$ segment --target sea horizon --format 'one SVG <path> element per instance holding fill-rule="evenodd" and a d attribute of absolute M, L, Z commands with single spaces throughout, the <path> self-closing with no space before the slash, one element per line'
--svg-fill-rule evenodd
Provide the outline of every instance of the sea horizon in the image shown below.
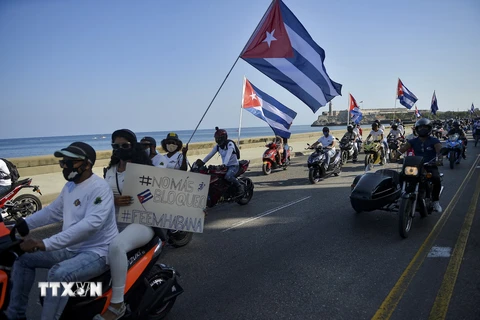
<path fill-rule="evenodd" d="M 111 133 L 100 133 L 98 134 L 70 135 L 64 136 L 54 136 L 40 137 L 20 138 L 0 139 L 0 157 L 5 158 L 16 158 L 33 156 L 52 155 L 57 150 L 64 148 L 73 142 L 80 141 L 88 143 L 97 151 L 111 150 Z M 169 132 L 176 132 L 185 145 L 193 133 L 193 130 L 171 130 L 167 131 L 136 132 L 138 141 L 145 136 L 153 137 L 157 142 L 157 147 L 161 146 L 161 142 Z M 240 139 L 249 138 L 274 136 L 273 131 L 268 127 L 242 127 L 240 131 Z M 190 142 L 213 142 L 214 129 L 198 129 Z M 318 131 L 320 135 L 322 127 L 307 125 L 292 125 L 291 130 L 292 134 L 312 132 Z M 238 137 L 238 128 L 226 128 L 230 139 L 236 141 Z M 344 125 L 338 126 L 331 126 L 331 130 L 337 130 L 346 129 Z"/>

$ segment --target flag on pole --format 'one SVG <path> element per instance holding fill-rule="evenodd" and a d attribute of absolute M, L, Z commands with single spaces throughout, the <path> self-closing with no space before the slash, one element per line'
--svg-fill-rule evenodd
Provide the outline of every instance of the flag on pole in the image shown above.
<path fill-rule="evenodd" d="M 470 111 L 471 114 L 475 113 L 474 112 L 474 104 L 472 103 Z"/>
<path fill-rule="evenodd" d="M 417 118 L 420 118 L 421 116 L 420 112 L 419 112 L 417 107 L 415 103 L 415 114 Z"/>
<path fill-rule="evenodd" d="M 418 99 L 412 92 L 405 87 L 400 79 L 398 79 L 397 94 L 397 99 L 399 99 L 401 104 L 405 106 L 407 109 L 411 109 L 414 105 L 415 103 Z"/>
<path fill-rule="evenodd" d="M 349 93 L 350 99 L 350 105 L 349 110 L 352 122 L 356 124 L 357 124 L 362 120 L 363 116 L 363 115 L 358 106 L 356 101 L 352 95 L 350 94 Z"/>
<path fill-rule="evenodd" d="M 438 107 L 437 100 L 436 96 L 435 91 L 434 91 L 431 104 L 431 112 L 433 115 L 437 115 L 436 114 L 439 108 Z"/>
<path fill-rule="evenodd" d="M 290 138 L 291 133 L 290 131 L 290 127 L 297 113 L 282 104 L 270 96 L 256 88 L 251 82 L 244 78 L 244 89 L 242 103 L 242 108 L 266 122 L 271 127 L 275 134 L 283 138 Z"/>
<path fill-rule="evenodd" d="M 300 22 L 285 4 L 280 0 L 274 0 L 239 56 L 244 60 L 286 89 L 302 101 L 315 113 L 320 107 L 324 106 L 336 96 L 341 95 L 342 85 L 330 79 L 323 63 L 325 59 L 325 52 L 312 38 Z"/>

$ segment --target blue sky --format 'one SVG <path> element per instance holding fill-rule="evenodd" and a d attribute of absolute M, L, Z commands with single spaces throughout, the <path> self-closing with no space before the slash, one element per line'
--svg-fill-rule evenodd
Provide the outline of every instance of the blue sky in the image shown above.
<path fill-rule="evenodd" d="M 68 135 L 112 132 L 117 128 L 126 127 L 138 132 L 189 129 L 195 127 L 227 72 L 246 43 L 269 5 L 271 0 L 223 1 L 219 0 L 149 1 L 117 1 L 5 0 L 0 2 L 0 101 L 2 120 L 0 138 Z M 347 109 L 349 92 L 368 109 L 394 107 L 397 78 L 401 78 L 404 83 L 419 98 L 418 109 L 429 109 L 432 94 L 435 89 L 440 110 L 467 110 L 473 101 L 480 108 L 480 0 L 380 0 L 352 1 L 283 0 L 326 53 L 325 66 L 331 78 L 343 85 L 342 96 L 333 100 L 334 110 Z M 316 114 L 294 96 L 240 59 L 199 128 L 238 127 L 243 75 L 257 87 L 296 111 L 298 115 L 294 124 L 311 124 L 325 108 L 321 108 Z M 242 126 L 262 126 L 267 125 L 247 112 L 243 115 Z"/>

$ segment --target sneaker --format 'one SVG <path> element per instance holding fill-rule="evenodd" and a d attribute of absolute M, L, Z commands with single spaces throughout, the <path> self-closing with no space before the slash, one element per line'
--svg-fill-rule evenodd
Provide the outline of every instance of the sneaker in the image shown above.
<path fill-rule="evenodd" d="M 440 204 L 439 205 L 439 201 L 434 201 L 433 204 L 433 209 L 438 212 L 440 213 L 442 212 L 442 208 Z"/>
<path fill-rule="evenodd" d="M 457 159 L 455 162 L 455 164 L 459 164 L 460 163 L 460 159 Z"/>

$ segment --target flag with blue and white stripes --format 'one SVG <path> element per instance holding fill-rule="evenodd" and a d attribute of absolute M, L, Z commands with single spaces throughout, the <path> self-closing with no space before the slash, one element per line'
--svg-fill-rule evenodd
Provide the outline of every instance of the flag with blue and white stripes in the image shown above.
<path fill-rule="evenodd" d="M 325 52 L 311 37 L 305 28 L 285 4 L 280 0 L 274 0 L 268 9 L 264 17 L 257 27 L 240 56 L 244 60 L 299 98 L 315 113 L 320 107 L 324 106 L 336 96 L 341 95 L 342 85 L 330 79 L 323 63 L 325 59 Z"/>
<path fill-rule="evenodd" d="M 415 103 L 418 99 L 411 91 L 406 88 L 400 79 L 398 79 L 397 94 L 397 99 L 399 99 L 401 104 L 405 106 L 406 108 L 411 109 L 414 105 Z"/>
<path fill-rule="evenodd" d="M 137 193 L 137 198 L 138 198 L 141 204 L 142 204 L 153 198 L 153 196 L 150 190 L 148 189 L 146 189 L 146 190 L 138 194 Z"/>

